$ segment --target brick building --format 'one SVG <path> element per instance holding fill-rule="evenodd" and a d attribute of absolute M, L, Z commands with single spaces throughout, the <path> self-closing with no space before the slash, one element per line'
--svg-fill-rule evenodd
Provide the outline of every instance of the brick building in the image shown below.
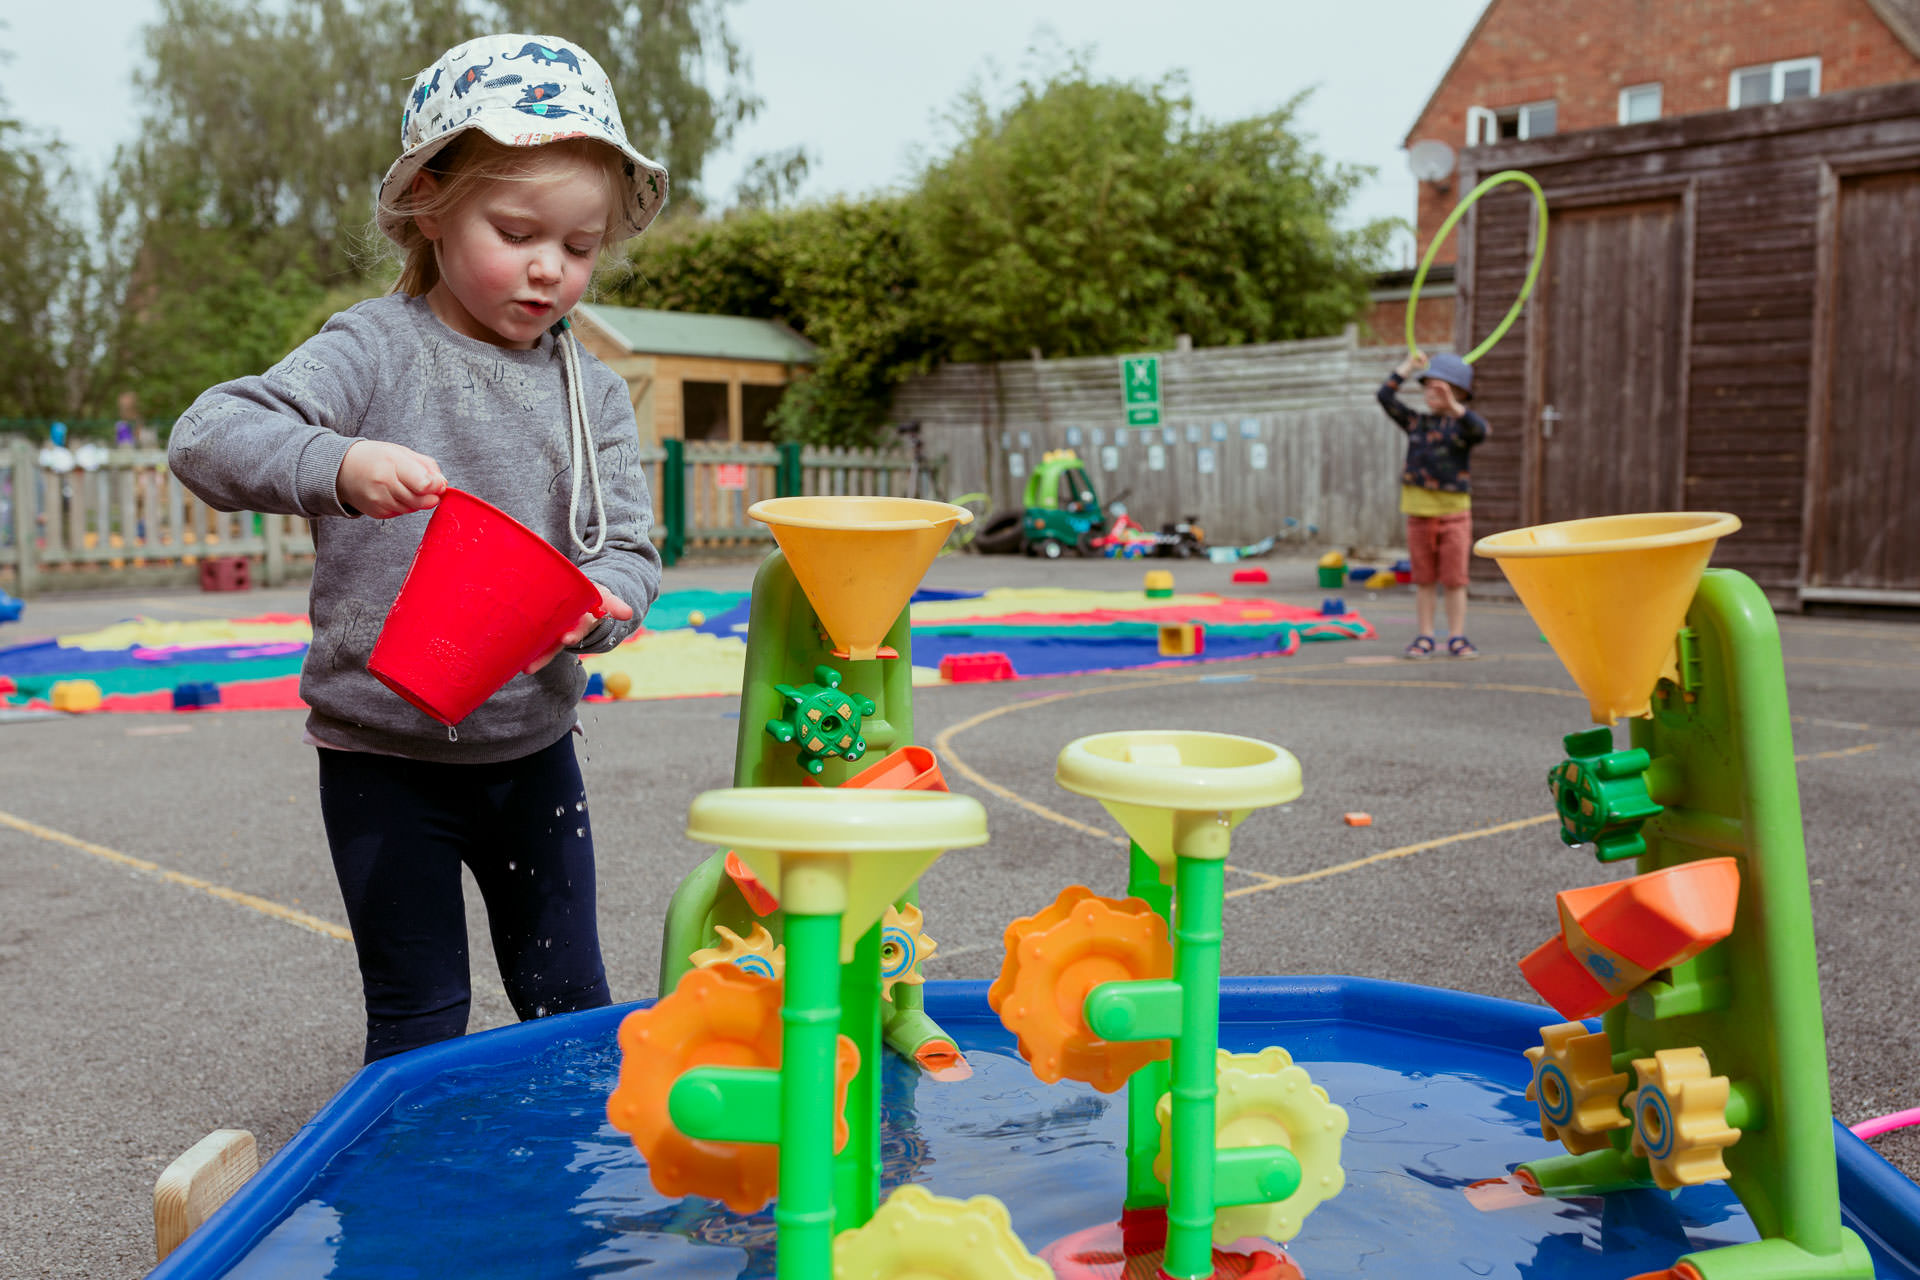
<path fill-rule="evenodd" d="M 1454 149 L 1762 105 L 1920 79 L 1920 0 L 1613 0 L 1490 0 L 1406 137 L 1406 147 L 1433 141 Z M 1461 196 L 1456 169 L 1444 177 L 1418 183 L 1417 252 L 1424 255 L 1436 230 Z M 1422 341 L 1442 341 L 1452 330 L 1452 274 L 1436 269 L 1435 288 L 1423 288 L 1418 320 Z M 1404 281 L 1382 281 L 1370 320 L 1373 331 L 1391 341 L 1404 330 Z M 1443 245 L 1435 263 L 1452 264 L 1456 250 Z"/>

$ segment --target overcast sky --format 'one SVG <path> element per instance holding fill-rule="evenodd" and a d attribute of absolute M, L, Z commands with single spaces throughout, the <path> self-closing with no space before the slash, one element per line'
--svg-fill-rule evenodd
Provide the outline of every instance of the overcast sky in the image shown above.
<path fill-rule="evenodd" d="M 1480 11 L 1485 0 L 1190 0 L 1179 6 L 1122 0 L 977 0 L 961 6 L 878 0 L 741 0 L 728 9 L 731 28 L 751 59 L 752 85 L 766 107 L 708 167 L 704 185 L 723 202 L 755 154 L 804 145 L 817 162 L 802 195 L 861 194 L 905 182 L 916 150 L 936 148 L 945 140 L 936 119 L 972 79 L 1009 84 L 1028 66 L 1027 51 L 1037 40 L 1058 48 L 1092 48 L 1095 73 L 1118 79 L 1150 79 L 1183 71 L 1200 114 L 1220 121 L 1269 111 L 1303 88 L 1314 90 L 1299 122 L 1330 158 L 1377 169 L 1348 211 L 1347 221 L 1413 214 L 1414 187 L 1400 142 Z M 9 4 L 0 45 L 11 57 L 0 73 L 0 89 L 13 115 L 60 136 L 97 167 L 131 134 L 137 113 L 132 84 L 142 28 L 158 10 L 156 0 L 83 0 L 73 3 Z M 74 39 L 77 12 L 85 12 L 87 37 Z"/>

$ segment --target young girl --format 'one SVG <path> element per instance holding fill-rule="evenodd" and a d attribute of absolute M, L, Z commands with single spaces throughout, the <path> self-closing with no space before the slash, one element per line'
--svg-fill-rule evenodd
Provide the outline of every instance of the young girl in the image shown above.
<path fill-rule="evenodd" d="M 402 122 L 403 152 L 380 185 L 377 226 L 406 253 L 395 292 L 344 311 L 269 372 L 209 389 L 174 427 L 168 452 L 174 474 L 217 509 L 299 514 L 312 520 L 316 553 L 310 608 L 314 632 L 300 687 L 310 710 L 305 740 L 318 748 L 322 813 L 360 964 L 368 1019 L 366 1061 L 465 1033 L 471 999 L 460 867 L 470 868 L 486 902 L 492 945 L 506 989 L 521 1019 L 609 1003 L 597 935 L 593 852 L 582 781 L 571 743 L 586 677 L 574 654 L 609 650 L 632 632 L 659 591 L 661 562 L 649 538 L 651 499 L 637 460 L 637 429 L 624 382 L 578 347 L 566 324 L 600 254 L 648 226 L 666 200 L 666 172 L 628 145 L 607 76 L 584 50 L 547 36 L 497 35 L 461 44 L 416 78 Z M 373 679 L 365 665 L 435 506 L 450 483 L 497 505 L 568 553 L 600 590 L 605 619 L 583 615 L 558 646 L 449 732 Z"/>

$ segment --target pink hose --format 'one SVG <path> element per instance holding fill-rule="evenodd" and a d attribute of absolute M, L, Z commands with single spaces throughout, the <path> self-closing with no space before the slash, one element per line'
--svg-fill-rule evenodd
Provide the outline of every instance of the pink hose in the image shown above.
<path fill-rule="evenodd" d="M 1867 1120 L 1851 1126 L 1850 1131 L 1863 1140 L 1873 1138 L 1890 1131 L 1920 1124 L 1920 1108 L 1912 1108 Z"/>

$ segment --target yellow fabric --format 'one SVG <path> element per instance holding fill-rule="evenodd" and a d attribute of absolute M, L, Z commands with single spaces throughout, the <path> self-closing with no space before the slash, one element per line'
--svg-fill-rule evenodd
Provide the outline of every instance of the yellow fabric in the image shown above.
<path fill-rule="evenodd" d="M 1140 589 L 1120 590 L 1041 588 L 994 588 L 979 597 L 948 600 L 913 602 L 910 617 L 915 624 L 935 623 L 957 619 L 988 618 L 1017 613 L 1081 613 L 1102 610 L 1129 611 L 1183 606 L 1202 607 L 1220 603 L 1217 595 L 1181 593 L 1169 598 L 1148 599 Z"/>
<path fill-rule="evenodd" d="M 1471 505 L 1471 494 L 1424 489 L 1416 486 L 1402 485 L 1400 511 L 1408 515 L 1427 517 L 1447 515 L 1469 510 Z"/>

